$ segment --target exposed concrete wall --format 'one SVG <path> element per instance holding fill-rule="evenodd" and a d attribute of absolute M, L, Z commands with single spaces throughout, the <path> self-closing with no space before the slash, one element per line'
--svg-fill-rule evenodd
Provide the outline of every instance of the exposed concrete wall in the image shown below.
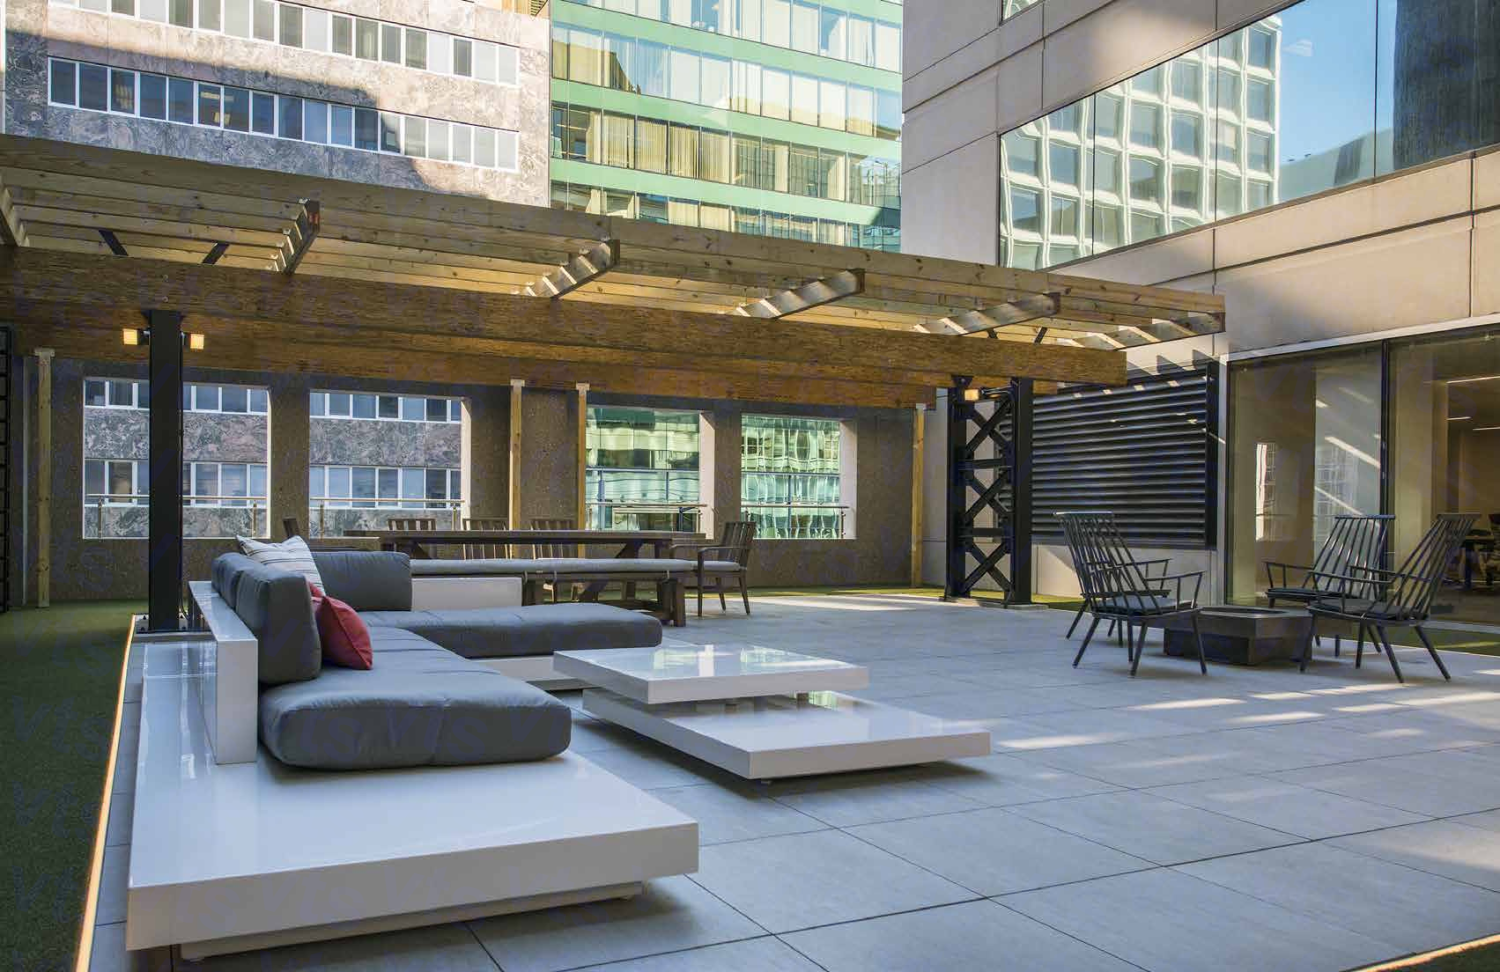
<path fill-rule="evenodd" d="M 536 518 L 559 519 L 576 519 L 577 429 L 574 394 L 562 391 L 525 387 L 522 394 L 522 451 L 521 522 L 513 525 L 524 529 Z"/>

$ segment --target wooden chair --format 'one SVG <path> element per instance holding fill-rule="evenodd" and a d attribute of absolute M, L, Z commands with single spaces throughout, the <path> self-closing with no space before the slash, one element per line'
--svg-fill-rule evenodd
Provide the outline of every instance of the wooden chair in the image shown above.
<path fill-rule="evenodd" d="M 507 558 L 511 556 L 509 544 L 493 542 L 464 543 L 462 550 L 464 560 Z M 462 519 L 463 531 L 477 530 L 508 530 L 508 520 L 503 517 L 467 517 Z"/>
<path fill-rule="evenodd" d="M 388 521 L 388 529 L 392 531 L 406 532 L 423 531 L 436 531 L 436 517 L 390 517 Z"/>
<path fill-rule="evenodd" d="M 725 522 L 719 542 L 696 542 L 673 545 L 668 551 L 668 557 L 676 557 L 678 551 L 688 551 L 692 556 L 683 559 L 697 559 L 694 579 L 697 590 L 697 616 L 702 617 L 703 592 L 708 579 L 714 579 L 722 610 L 727 610 L 724 587 L 725 578 L 737 579 L 746 614 L 750 614 L 747 578 L 757 523 L 747 520 Z M 722 559 L 708 559 L 709 554 L 717 554 Z"/>
<path fill-rule="evenodd" d="M 1429 618 L 1434 597 L 1449 567 L 1477 518 L 1477 513 L 1442 513 L 1437 518 L 1397 572 L 1371 567 L 1352 569 L 1346 574 L 1318 574 L 1318 580 L 1338 592 L 1308 605 L 1313 620 L 1299 666 L 1304 672 L 1311 655 L 1316 625 L 1321 617 L 1356 623 L 1361 637 L 1356 652 L 1355 666 L 1360 668 L 1365 635 L 1382 648 L 1398 681 L 1405 682 L 1400 665 L 1385 629 L 1389 627 L 1412 627 L 1446 681 L 1452 678 L 1421 625 Z"/>
<path fill-rule="evenodd" d="M 1355 574 L 1366 569 L 1383 567 L 1387 532 L 1394 515 L 1335 515 L 1333 526 L 1310 566 L 1268 561 L 1264 563 L 1268 585 L 1266 591 L 1269 606 L 1275 607 L 1279 600 L 1305 605 L 1347 592 L 1344 584 L 1327 578 Z M 1340 655 L 1341 635 L 1335 635 L 1334 657 Z"/>
<path fill-rule="evenodd" d="M 579 545 L 571 543 L 533 543 L 533 556 L 540 559 L 551 558 L 577 558 L 579 554 Z M 577 530 L 577 520 L 570 518 L 533 518 L 530 522 L 530 529 L 551 531 L 564 530 Z"/>
<path fill-rule="evenodd" d="M 1203 572 L 1149 574 L 1130 550 L 1111 513 L 1103 512 L 1059 513 L 1070 548 L 1075 550 L 1075 563 L 1086 601 L 1095 617 L 1072 664 L 1077 668 L 1100 621 L 1108 618 L 1124 628 L 1132 678 L 1136 674 L 1144 649 L 1145 633 L 1150 626 L 1162 626 L 1167 619 L 1187 617 L 1192 625 L 1201 673 L 1207 673 L 1198 616 L 1200 608 L 1198 602 Z M 1189 594 L 1186 582 L 1192 582 Z"/>

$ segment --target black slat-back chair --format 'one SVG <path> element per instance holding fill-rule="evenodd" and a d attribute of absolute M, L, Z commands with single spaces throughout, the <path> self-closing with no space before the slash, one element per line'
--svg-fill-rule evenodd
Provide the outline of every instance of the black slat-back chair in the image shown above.
<path fill-rule="evenodd" d="M 1082 586 L 1083 574 L 1082 567 L 1076 567 L 1087 558 L 1078 545 L 1083 539 L 1082 525 L 1087 517 L 1107 517 L 1113 526 L 1113 513 L 1101 511 L 1086 511 L 1075 513 L 1061 513 L 1055 514 L 1062 523 L 1067 544 Z M 1170 563 L 1169 559 L 1134 560 L 1142 576 L 1148 578 L 1165 574 Z M 1083 615 L 1092 612 L 1092 598 L 1085 588 L 1082 592 L 1083 601 L 1071 624 L 1065 637 L 1071 638 Z M 1112 634 L 1115 625 L 1112 621 L 1110 628 Z"/>
<path fill-rule="evenodd" d="M 1394 515 L 1339 514 L 1335 516 L 1333 526 L 1311 565 L 1296 565 L 1271 561 L 1264 562 L 1268 584 L 1266 593 L 1269 606 L 1274 608 L 1279 600 L 1306 605 L 1347 592 L 1346 586 L 1328 578 L 1356 574 L 1367 569 L 1383 567 L 1387 534 Z M 1341 636 L 1335 635 L 1334 655 L 1339 657 Z"/>
<path fill-rule="evenodd" d="M 1058 513 L 1074 557 L 1085 600 L 1094 618 L 1072 665 L 1077 668 L 1100 621 L 1108 619 L 1124 627 L 1132 677 L 1137 673 L 1148 627 L 1163 627 L 1169 619 L 1186 617 L 1192 626 L 1201 673 L 1207 673 L 1198 618 L 1202 571 L 1175 574 L 1151 572 L 1151 576 L 1130 550 L 1111 513 L 1103 512 Z"/>
<path fill-rule="evenodd" d="M 1452 678 L 1421 625 L 1429 619 L 1432 603 L 1450 564 L 1478 516 L 1463 512 L 1437 514 L 1433 523 L 1398 571 L 1362 567 L 1340 575 L 1319 575 L 1319 579 L 1336 587 L 1340 593 L 1310 603 L 1314 631 L 1319 618 L 1329 618 L 1358 624 L 1361 640 L 1356 652 L 1356 668 L 1362 663 L 1363 639 L 1368 633 L 1376 645 L 1382 645 L 1396 678 L 1404 682 L 1399 663 L 1385 629 L 1389 627 L 1413 627 L 1446 681 Z M 1299 666 L 1304 672 L 1311 655 L 1314 635 L 1310 629 Z"/>

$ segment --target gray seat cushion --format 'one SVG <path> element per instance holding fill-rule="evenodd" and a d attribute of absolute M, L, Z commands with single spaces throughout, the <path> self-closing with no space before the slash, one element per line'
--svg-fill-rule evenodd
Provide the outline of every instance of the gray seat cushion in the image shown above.
<path fill-rule="evenodd" d="M 1412 613 L 1386 601 L 1376 601 L 1365 598 L 1346 598 L 1330 597 L 1325 594 L 1322 599 L 1309 604 L 1309 610 L 1320 613 L 1334 614 L 1347 617 L 1356 616 L 1377 621 L 1394 621 L 1407 620 L 1413 617 Z"/>
<path fill-rule="evenodd" d="M 661 643 L 662 624 L 651 616 L 597 603 L 568 603 L 480 609 L 389 612 L 360 612 L 373 635 L 383 627 L 404 629 L 469 659 L 498 658 L 544 655 L 561 650 L 648 647 Z M 376 667 L 380 664 L 378 645 Z"/>
<path fill-rule="evenodd" d="M 320 551 L 314 553 L 314 560 L 322 577 L 324 589 L 329 596 L 345 602 L 357 611 L 410 611 L 412 604 L 411 566 L 409 557 L 402 553 L 378 551 Z"/>
<path fill-rule="evenodd" d="M 539 760 L 558 754 L 570 745 L 571 709 L 543 691 L 430 645 L 424 648 L 406 634 L 371 631 L 377 646 L 375 665 L 367 671 L 327 667 L 317 679 L 266 689 L 259 697 L 260 740 L 277 759 L 290 765 L 323 770 L 357 770 L 435 765 L 440 766 Z"/>
<path fill-rule="evenodd" d="M 275 685 L 317 678 L 321 669 L 322 653 L 307 580 L 301 575 L 262 565 L 239 553 L 228 553 L 217 557 L 211 570 L 215 588 L 256 637 L 258 650 L 257 671 L 259 681 L 264 685 Z"/>
<path fill-rule="evenodd" d="M 1169 597 L 1136 595 L 1104 598 L 1098 602 L 1099 609 L 1104 612 L 1131 614 L 1163 614 L 1189 610 L 1192 606 L 1190 602 L 1179 602 Z"/>

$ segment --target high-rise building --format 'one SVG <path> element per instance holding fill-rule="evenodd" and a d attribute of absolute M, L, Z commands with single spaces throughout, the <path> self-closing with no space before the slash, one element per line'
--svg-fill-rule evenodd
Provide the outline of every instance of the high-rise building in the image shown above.
<path fill-rule="evenodd" d="M 551 190 L 555 207 L 675 224 L 890 250 L 899 250 L 902 6 L 885 0 L 553 0 Z"/>

